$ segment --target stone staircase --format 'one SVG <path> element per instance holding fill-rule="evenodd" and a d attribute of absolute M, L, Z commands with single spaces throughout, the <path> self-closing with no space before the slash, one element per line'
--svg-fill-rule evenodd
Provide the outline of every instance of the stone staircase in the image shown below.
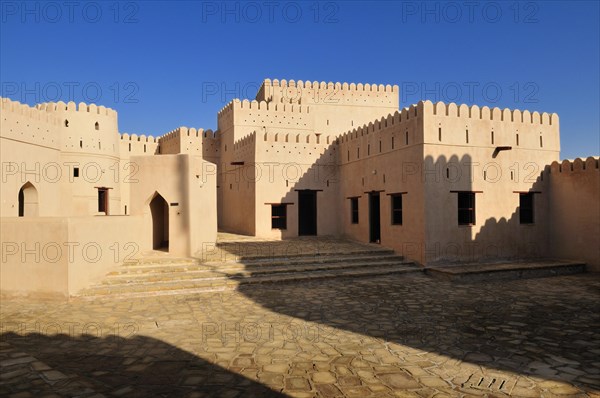
<path fill-rule="evenodd" d="M 312 246 L 289 254 L 271 247 L 267 251 L 251 250 L 249 255 L 241 255 L 228 247 L 224 257 L 221 251 L 218 255 L 206 256 L 205 260 L 189 258 L 174 258 L 163 256 L 149 256 L 129 261 L 123 264 L 116 270 L 107 275 L 101 282 L 79 293 L 79 296 L 90 298 L 104 296 L 127 298 L 162 295 L 190 294 L 231 290 L 241 287 L 267 283 L 284 283 L 331 278 L 342 278 L 361 277 L 423 271 L 420 267 L 389 250 L 378 247 L 348 242 L 329 242 L 326 250 Z M 246 247 L 257 243 L 245 243 Z M 228 243 L 219 248 L 227 247 Z"/>

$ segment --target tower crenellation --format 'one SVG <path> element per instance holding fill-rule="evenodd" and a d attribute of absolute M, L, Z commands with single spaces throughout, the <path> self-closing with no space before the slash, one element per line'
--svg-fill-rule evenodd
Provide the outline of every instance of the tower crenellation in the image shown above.
<path fill-rule="evenodd" d="M 256 99 L 260 101 L 288 103 L 327 105 L 357 105 L 398 106 L 398 96 L 399 90 L 397 85 L 369 84 L 357 83 L 325 82 L 294 80 L 265 79 L 258 91 Z"/>

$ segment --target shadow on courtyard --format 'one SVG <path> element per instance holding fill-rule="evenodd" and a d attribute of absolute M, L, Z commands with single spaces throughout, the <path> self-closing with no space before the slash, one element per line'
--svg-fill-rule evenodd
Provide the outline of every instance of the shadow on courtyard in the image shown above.
<path fill-rule="evenodd" d="M 0 341 L 9 343 L 15 352 L 24 352 L 49 366 L 52 370 L 41 369 L 38 374 L 50 381 L 44 382 L 38 377 L 32 377 L 29 371 L 31 364 L 18 364 L 7 366 L 3 354 L 2 381 L 0 385 L 0 395 L 7 396 L 14 392 L 25 391 L 37 396 L 52 392 L 66 397 L 91 395 L 95 392 L 107 395 L 120 395 L 132 397 L 175 397 L 186 396 L 219 397 L 286 397 L 241 375 L 231 372 L 162 341 L 149 337 L 138 335 L 128 338 L 116 336 L 98 337 L 89 335 L 71 336 L 66 334 L 52 335 L 33 333 L 24 335 L 7 332 L 0 335 Z M 10 353 L 10 348 L 3 346 L 1 351 Z M 9 374 L 26 368 L 23 374 Z"/>
<path fill-rule="evenodd" d="M 593 283 L 578 283 L 589 276 L 579 276 L 470 284 L 461 284 L 432 279 L 418 274 L 403 276 L 388 276 L 362 280 L 354 279 L 278 285 L 260 288 L 241 285 L 240 291 L 255 302 L 275 312 L 333 328 L 353 332 L 381 342 L 391 342 L 467 362 L 522 375 L 533 375 L 544 379 L 571 382 L 576 376 L 587 375 L 589 367 L 598 367 L 600 316 L 600 280 L 595 278 Z M 583 388 L 591 390 L 600 388 L 600 381 L 595 374 L 595 384 L 581 383 Z M 355 347 L 357 356 L 362 347 Z"/>
<path fill-rule="evenodd" d="M 395 343 L 489 368 L 558 381 L 573 382 L 585 389 L 597 391 L 600 387 L 600 378 L 587 372 L 589 368 L 598 369 L 600 317 L 600 280 L 592 275 L 512 281 L 505 281 L 464 284 L 442 281 L 415 274 L 405 276 L 389 276 L 374 278 L 273 285 L 259 288 L 251 285 L 239 285 L 239 291 L 256 303 L 272 311 L 330 327 L 360 334 L 369 339 Z M 451 262 L 485 258 L 488 262 L 506 259 L 538 259 L 547 254 L 548 242 L 545 237 L 547 208 L 541 203 L 535 208 L 538 215 L 535 229 L 520 223 L 518 206 L 509 218 L 477 220 L 477 225 L 484 225 L 476 235 L 464 228 L 458 236 L 442 219 L 434 220 L 434 239 L 439 238 L 448 247 L 470 247 L 481 251 L 448 254 Z M 437 167 L 445 174 L 450 163 L 470 164 L 471 158 L 467 155 L 461 158 L 455 157 L 424 158 L 424 167 L 431 170 Z M 442 179 L 443 190 L 473 191 L 471 175 L 465 175 L 455 183 Z M 434 186 L 432 203 L 452 208 L 457 197 L 441 198 L 436 196 Z M 543 190 L 544 183 L 540 175 L 530 185 L 530 191 Z M 316 248 L 334 243 L 327 238 L 314 244 Z M 290 192 L 282 201 L 295 201 L 294 192 Z M 284 251 L 285 242 L 272 246 Z M 249 261 L 246 269 L 252 273 L 253 267 Z M 576 378 L 588 376 L 587 382 Z M 263 253 L 268 256 L 268 249 L 263 248 Z M 580 284 L 581 278 L 590 278 Z M 443 200 L 453 200 L 451 205 Z"/>

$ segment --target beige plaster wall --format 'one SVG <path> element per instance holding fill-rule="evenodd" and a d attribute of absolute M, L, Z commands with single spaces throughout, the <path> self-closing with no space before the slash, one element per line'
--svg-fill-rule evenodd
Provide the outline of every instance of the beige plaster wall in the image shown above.
<path fill-rule="evenodd" d="M 61 163 L 60 150 L 59 121 L 54 115 L 5 98 L 0 98 L 0 150 L 2 169 L 2 188 L 0 192 L 0 213 L 2 217 L 18 217 L 18 194 L 22 186 L 28 182 L 33 184 L 38 194 L 38 216 L 44 216 L 59 215 L 63 210 L 60 204 L 61 190 L 61 184 L 66 179 L 67 168 Z M 26 212 L 26 216 L 34 216 Z"/>
<path fill-rule="evenodd" d="M 426 231 L 425 261 L 429 263 L 441 261 L 473 261 L 487 259 L 541 257 L 547 256 L 548 244 L 548 207 L 549 194 L 546 182 L 540 179 L 544 166 L 559 158 L 559 116 L 491 108 L 440 103 L 436 104 L 427 101 L 423 104 L 425 121 L 424 130 L 425 147 L 423 164 L 425 187 Z M 476 223 L 472 226 L 458 226 L 457 194 L 450 191 L 480 191 L 476 196 Z M 519 192 L 537 191 L 534 197 L 534 224 L 522 225 L 519 221 Z M 512 148 L 499 152 L 494 156 L 494 151 L 499 145 Z M 543 139 L 540 145 L 540 135 Z"/>
<path fill-rule="evenodd" d="M 201 250 L 204 242 L 214 243 L 216 239 L 217 222 L 216 213 L 216 178 L 213 165 L 205 161 L 200 156 L 180 155 L 142 156 L 134 156 L 130 158 L 139 168 L 139 172 L 130 187 L 131 195 L 131 215 L 143 216 L 144 224 L 138 239 L 146 247 L 152 248 L 152 218 L 149 205 L 155 194 L 159 194 L 164 198 L 169 206 L 169 253 L 182 256 L 190 256 Z"/>
<path fill-rule="evenodd" d="M 0 287 L 3 295 L 29 295 L 67 297 L 101 279 L 104 275 L 127 259 L 137 256 L 146 249 L 137 239 L 143 221 L 141 217 L 121 216 L 89 216 L 85 217 L 58 217 L 2 218 L 0 234 L 2 245 L 2 261 L 0 267 Z"/>
<path fill-rule="evenodd" d="M 398 105 L 398 91 L 396 86 L 359 85 L 316 83 L 272 80 L 266 79 L 254 100 L 233 100 L 218 113 L 218 121 L 221 150 L 219 166 L 219 226 L 224 230 L 269 238 L 282 238 L 298 236 L 298 215 L 296 190 L 301 189 L 323 190 L 318 193 L 318 235 L 340 235 L 340 219 L 335 210 L 338 206 L 339 191 L 335 182 L 337 173 L 333 165 L 337 163 L 337 150 L 334 137 L 343 131 L 395 111 Z M 288 209 L 288 226 L 286 230 L 271 230 L 271 203 L 294 203 Z M 297 90 L 296 97 L 290 100 L 286 89 Z M 289 176 L 293 169 L 295 176 Z"/>
<path fill-rule="evenodd" d="M 423 160 L 422 129 L 423 121 L 420 104 L 402 110 L 343 134 L 340 138 L 340 196 L 341 222 L 343 234 L 358 241 L 369 242 L 370 236 L 369 192 L 379 191 L 380 201 L 381 245 L 392 248 L 409 259 L 421 262 L 421 248 L 424 241 L 424 208 L 423 187 L 418 166 Z M 391 214 L 391 199 L 389 194 L 403 193 L 403 225 L 392 225 Z M 351 224 L 351 216 L 350 197 L 359 197 L 359 224 Z"/>
<path fill-rule="evenodd" d="M 586 262 L 590 271 L 600 272 L 600 172 L 598 166 L 599 158 L 589 157 L 585 160 L 577 159 L 571 161 L 553 162 L 551 166 L 546 170 L 550 189 L 550 252 L 555 257 Z"/>

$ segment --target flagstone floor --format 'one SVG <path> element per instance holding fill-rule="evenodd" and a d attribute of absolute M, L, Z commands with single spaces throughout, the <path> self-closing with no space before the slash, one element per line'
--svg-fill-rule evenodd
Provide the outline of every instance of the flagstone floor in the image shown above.
<path fill-rule="evenodd" d="M 247 287 L 236 291 L 180 296 L 167 296 L 117 300 L 109 298 L 88 301 L 74 298 L 68 302 L 2 298 L 0 309 L 1 334 L 0 351 L 0 395 L 12 397 L 113 396 L 265 397 L 270 396 L 317 397 L 428 397 L 435 396 L 600 397 L 600 275 L 589 274 L 525 280 L 463 284 L 435 279 L 419 273 L 360 279 L 334 280 Z"/>

